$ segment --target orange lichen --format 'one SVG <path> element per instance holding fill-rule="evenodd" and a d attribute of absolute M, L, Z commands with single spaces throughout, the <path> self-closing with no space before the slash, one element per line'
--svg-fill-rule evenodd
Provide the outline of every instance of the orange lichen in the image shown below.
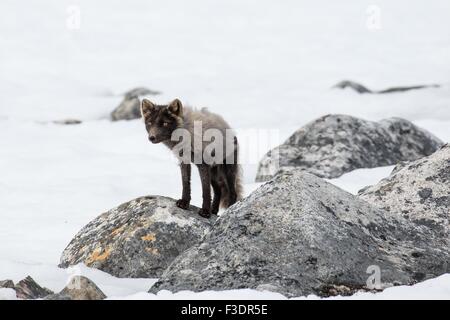
<path fill-rule="evenodd" d="M 103 261 L 107 259 L 110 255 L 112 250 L 110 249 L 112 248 L 107 248 L 104 250 L 101 249 L 103 248 L 96 248 L 86 260 L 86 265 L 90 266 L 89 265 L 95 262 Z"/>
<path fill-rule="evenodd" d="M 156 237 L 154 233 L 151 233 L 147 235 L 141 237 L 141 240 L 146 241 L 152 241 L 152 242 L 156 240 Z"/>
<path fill-rule="evenodd" d="M 111 233 L 112 236 L 114 237 L 121 233 L 122 233 L 123 229 L 124 231 L 125 226 L 121 226 L 121 227 L 114 229 Z"/>

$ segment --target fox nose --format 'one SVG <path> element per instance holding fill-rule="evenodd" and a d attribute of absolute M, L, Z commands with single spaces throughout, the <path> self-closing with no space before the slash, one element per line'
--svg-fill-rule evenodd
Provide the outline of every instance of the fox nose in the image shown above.
<path fill-rule="evenodd" d="M 156 139 L 155 136 L 150 136 L 149 139 L 151 142 L 155 142 Z"/>

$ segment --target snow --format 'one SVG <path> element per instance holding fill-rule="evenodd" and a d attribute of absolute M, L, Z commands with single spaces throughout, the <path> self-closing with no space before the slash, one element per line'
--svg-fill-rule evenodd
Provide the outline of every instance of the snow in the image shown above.
<path fill-rule="evenodd" d="M 377 299 L 381 300 L 394 299 L 421 300 L 446 300 L 450 299 L 450 274 L 446 274 L 439 277 L 419 283 L 413 286 L 401 286 L 389 288 L 379 293 L 374 294 L 372 293 L 357 293 L 353 296 L 348 298 L 362 300 Z M 341 299 L 344 297 L 337 297 L 334 299 Z"/>
<path fill-rule="evenodd" d="M 5 288 L 0 288 L 0 300 L 17 300 L 16 293 L 13 289 Z"/>
<path fill-rule="evenodd" d="M 214 2 L 205 0 L 187 1 L 96 1 L 78 0 L 46 1 L 5 0 L 0 2 L 0 279 L 20 280 L 28 275 L 53 290 L 60 290 L 71 275 L 57 266 L 61 252 L 79 229 L 102 212 L 138 196 L 156 194 L 177 198 L 181 193 L 180 177 L 174 157 L 161 145 L 149 145 L 141 120 L 110 123 L 108 113 L 120 102 L 122 93 L 134 87 L 145 86 L 164 93 L 155 97 L 156 102 L 166 102 L 178 96 L 184 102 L 222 114 L 238 131 L 245 156 L 244 179 L 247 194 L 260 185 L 254 182 L 257 160 L 269 149 L 283 141 L 300 126 L 326 113 L 343 113 L 374 120 L 395 116 L 404 117 L 429 130 L 444 141 L 450 141 L 450 41 L 450 4 L 447 0 L 419 1 L 370 1 L 350 0 L 343 3 L 321 0 L 313 2 L 289 0 L 282 3 L 265 0 Z M 119 279 L 79 265 L 81 272 L 92 278 L 110 298 L 178 299 L 187 298 L 282 298 L 279 294 L 249 290 L 195 293 L 183 292 L 172 294 L 163 291 L 156 296 L 145 293 L 154 280 L 142 279 Z M 357 294 L 357 298 L 449 297 L 449 275 L 444 276 L 410 287 L 391 288 L 377 294 Z M 391 86 L 439 83 L 441 88 L 386 95 L 360 95 L 348 90 L 329 89 L 343 78 L 359 81 L 373 90 Z M 393 167 L 357 170 L 330 181 L 352 193 L 387 176 Z M 382 20 L 367 27 L 369 5 L 375 4 Z M 193 173 L 193 205 L 201 204 L 199 178 Z M 81 125 L 61 126 L 51 121 L 75 117 L 84 121 Z M 258 140 L 243 138 L 249 130 L 257 131 Z M 0 298 L 12 298 L 11 290 L 0 289 Z M 79 29 L 75 13 L 80 10 Z"/>
<path fill-rule="evenodd" d="M 382 167 L 366 169 L 357 169 L 345 174 L 338 178 L 334 179 L 327 179 L 327 181 L 351 193 L 357 195 L 358 191 L 367 186 L 375 184 L 379 181 L 389 176 L 395 166 L 385 166 L 387 167 Z"/>

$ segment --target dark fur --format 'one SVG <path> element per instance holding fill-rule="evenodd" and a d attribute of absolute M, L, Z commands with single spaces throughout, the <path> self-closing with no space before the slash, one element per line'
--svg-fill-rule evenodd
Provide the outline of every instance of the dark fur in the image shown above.
<path fill-rule="evenodd" d="M 142 113 L 150 141 L 154 143 L 162 142 L 171 149 L 179 142 L 171 140 L 172 132 L 178 128 L 184 128 L 188 130 L 192 136 L 193 121 L 200 120 L 206 129 L 211 128 L 218 129 L 223 132 L 231 127 L 219 116 L 205 110 L 197 111 L 188 108 L 184 108 L 178 98 L 168 105 L 156 105 L 148 100 L 144 99 L 142 103 Z M 224 160 L 221 164 L 208 165 L 207 163 L 196 164 L 201 178 L 203 203 L 199 214 L 204 217 L 208 217 L 212 214 L 217 214 L 220 206 L 225 208 L 230 206 L 242 198 L 242 189 L 240 181 L 241 174 L 238 162 L 238 142 L 235 135 L 232 142 L 234 151 L 231 155 L 225 156 L 228 159 L 232 158 L 232 162 Z M 183 190 L 181 199 L 176 202 L 177 206 L 184 209 L 188 209 L 191 199 L 191 190 L 190 186 L 191 178 L 191 163 L 180 163 Z M 211 202 L 211 186 L 213 190 L 214 196 Z M 192 163 L 194 159 L 193 154 L 190 157 Z"/>

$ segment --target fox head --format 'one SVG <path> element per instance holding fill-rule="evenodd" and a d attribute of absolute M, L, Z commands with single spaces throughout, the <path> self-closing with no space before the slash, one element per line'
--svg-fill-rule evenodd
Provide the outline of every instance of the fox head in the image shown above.
<path fill-rule="evenodd" d="M 156 105 L 147 99 L 143 99 L 141 106 L 141 111 L 145 124 L 149 140 L 154 144 L 170 140 L 172 136 L 173 131 L 181 126 L 183 122 L 183 107 L 181 101 L 177 99 L 173 100 L 169 105 Z"/>

